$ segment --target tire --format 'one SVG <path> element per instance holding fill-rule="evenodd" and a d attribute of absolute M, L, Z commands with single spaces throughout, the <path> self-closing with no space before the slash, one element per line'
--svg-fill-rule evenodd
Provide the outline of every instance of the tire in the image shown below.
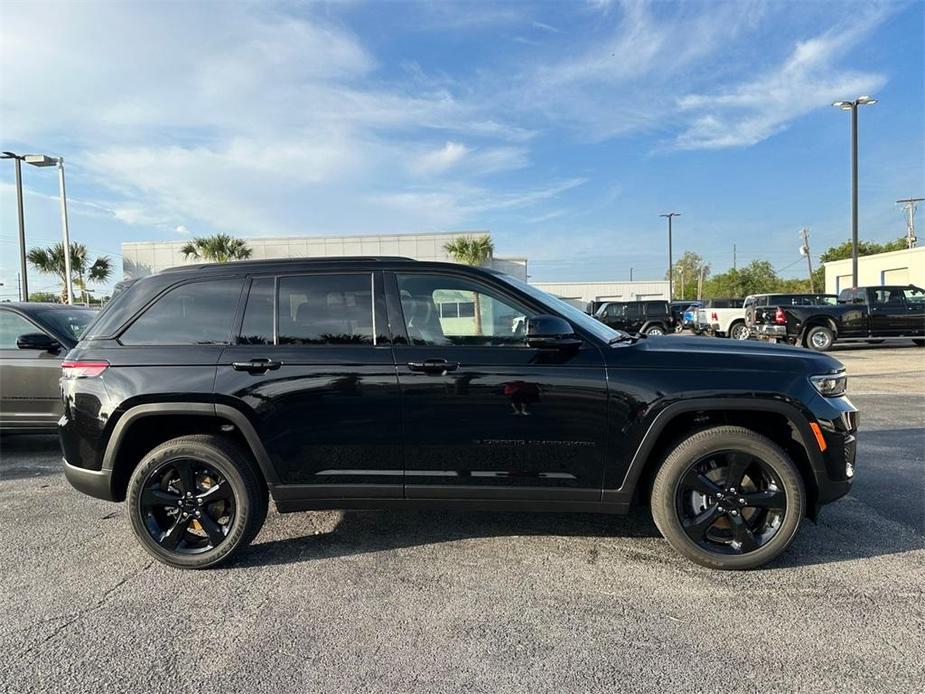
<path fill-rule="evenodd" d="M 664 327 L 660 325 L 655 325 L 648 327 L 645 331 L 646 336 L 655 336 L 664 335 L 666 331 Z"/>
<path fill-rule="evenodd" d="M 830 350 L 834 343 L 835 339 L 834 333 L 829 327 L 821 325 L 817 325 L 810 328 L 806 335 L 805 342 L 806 346 L 813 350 L 823 352 Z"/>
<path fill-rule="evenodd" d="M 795 538 L 805 514 L 806 496 L 803 479 L 795 465 L 785 452 L 771 440 L 751 430 L 735 426 L 719 426 L 696 433 L 680 443 L 667 455 L 656 476 L 651 494 L 651 510 L 656 526 L 673 548 L 692 561 L 708 568 L 723 570 L 745 570 L 759 567 L 773 560 L 786 550 Z M 735 494 L 728 494 L 728 473 L 735 463 L 729 462 L 727 468 L 718 467 L 706 474 L 726 476 L 723 482 L 712 484 L 718 493 L 712 502 L 704 495 L 705 510 L 697 511 L 696 507 L 687 515 L 689 479 L 703 480 L 705 474 L 694 474 L 696 470 L 720 460 L 727 460 L 731 455 L 733 460 L 752 459 L 744 469 Z M 747 549 L 748 542 L 737 543 L 743 522 L 747 529 L 754 520 L 756 526 L 740 536 L 751 538 L 756 547 Z M 710 521 L 700 542 L 691 537 L 706 521 Z M 774 481 L 763 489 L 757 482 L 766 472 Z M 709 534 L 722 532 L 729 535 L 728 545 Z M 765 504 L 783 504 L 783 509 L 761 508 Z M 695 518 L 705 518 L 704 522 L 692 523 Z M 744 505 L 739 504 L 740 498 L 747 500 Z M 763 528 L 761 535 L 754 532 Z"/>
<path fill-rule="evenodd" d="M 201 569 L 215 566 L 229 559 L 252 541 L 264 523 L 268 508 L 268 489 L 250 456 L 233 443 L 212 435 L 191 435 L 166 441 L 146 454 L 131 475 L 127 491 L 126 510 L 131 528 L 144 549 L 159 561 L 176 568 Z M 191 481 L 194 491 L 187 489 Z"/>
<path fill-rule="evenodd" d="M 743 321 L 736 321 L 731 326 L 728 333 L 729 337 L 736 340 L 746 340 L 750 338 L 750 331 Z"/>

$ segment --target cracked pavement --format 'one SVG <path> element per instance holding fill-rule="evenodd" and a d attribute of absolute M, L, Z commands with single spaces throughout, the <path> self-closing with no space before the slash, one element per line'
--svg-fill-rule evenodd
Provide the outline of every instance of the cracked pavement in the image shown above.
<path fill-rule="evenodd" d="M 0 440 L 0 690 L 12 692 L 382 691 L 387 692 L 789 691 L 920 692 L 925 671 L 925 350 L 891 349 L 836 351 L 849 369 L 851 397 L 862 413 L 857 483 L 849 497 L 823 509 L 818 525 L 806 522 L 790 552 L 766 569 L 743 573 L 717 573 L 695 566 L 673 552 L 642 511 L 627 517 L 545 514 L 350 511 L 280 515 L 273 510 L 252 548 L 227 568 L 183 573 L 155 563 L 133 540 L 121 506 L 85 497 L 70 489 L 61 473 L 56 440 L 45 436 L 9 436 Z"/>

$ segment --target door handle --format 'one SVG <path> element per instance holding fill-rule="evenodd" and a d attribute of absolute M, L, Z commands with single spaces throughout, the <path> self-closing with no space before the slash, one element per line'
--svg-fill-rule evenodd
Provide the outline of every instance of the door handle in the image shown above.
<path fill-rule="evenodd" d="M 246 371 L 250 373 L 263 373 L 269 370 L 274 370 L 279 369 L 283 362 L 264 358 L 259 358 L 244 362 L 232 362 L 233 369 L 239 371 Z"/>
<path fill-rule="evenodd" d="M 422 372 L 432 374 L 442 374 L 450 371 L 454 371 L 458 369 L 460 365 L 458 362 L 449 362 L 444 359 L 429 359 L 422 362 L 408 362 L 407 366 L 411 371 Z"/>

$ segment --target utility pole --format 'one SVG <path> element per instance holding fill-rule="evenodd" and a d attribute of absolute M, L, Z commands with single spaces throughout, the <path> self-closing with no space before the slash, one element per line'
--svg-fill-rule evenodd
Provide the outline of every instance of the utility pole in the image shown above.
<path fill-rule="evenodd" d="M 632 282 L 633 280 L 633 267 L 630 267 L 629 270 L 629 281 Z"/>
<path fill-rule="evenodd" d="M 800 232 L 802 237 L 803 243 L 800 250 L 801 254 L 805 256 L 807 260 L 811 293 L 815 291 L 812 264 L 808 238 L 809 234 L 808 229 L 804 226 Z"/>
<path fill-rule="evenodd" d="M 701 265 L 699 274 L 697 294 L 697 300 L 700 301 L 702 300 L 703 287 L 704 275 L 704 269 L 705 269 L 703 265 Z"/>
<path fill-rule="evenodd" d="M 907 232 L 907 248 L 915 248 L 917 244 L 917 239 L 915 233 L 915 216 L 917 203 L 925 201 L 925 198 L 910 198 L 906 199 L 896 200 L 897 204 L 902 204 L 906 218 Z"/>
<path fill-rule="evenodd" d="M 736 244 L 733 244 L 733 270 L 737 270 L 737 253 Z"/>
<path fill-rule="evenodd" d="M 668 222 L 668 269 L 669 291 L 669 301 L 673 301 L 673 270 L 672 247 L 672 221 L 673 217 L 680 216 L 680 213 L 670 212 L 672 213 L 660 214 L 661 217 L 667 218 Z"/>

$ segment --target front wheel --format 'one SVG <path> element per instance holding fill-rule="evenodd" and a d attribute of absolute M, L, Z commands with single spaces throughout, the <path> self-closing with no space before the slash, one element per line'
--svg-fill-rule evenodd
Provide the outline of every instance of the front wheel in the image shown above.
<path fill-rule="evenodd" d="M 806 345 L 813 350 L 822 352 L 827 351 L 831 348 L 835 341 L 835 337 L 833 332 L 829 327 L 819 325 L 811 328 L 806 336 Z"/>
<path fill-rule="evenodd" d="M 254 538 L 265 520 L 268 503 L 268 491 L 249 456 L 235 445 L 216 436 L 197 435 L 175 438 L 157 446 L 144 457 L 134 471 L 128 485 L 126 507 L 132 529 L 144 549 L 161 562 L 177 568 L 196 569 L 211 567 L 227 560 Z"/>
<path fill-rule="evenodd" d="M 651 494 L 651 507 L 654 521 L 662 534 L 676 550 L 698 564 L 712 569 L 737 570 L 757 568 L 774 559 L 787 549 L 795 537 L 805 513 L 806 496 L 802 479 L 793 461 L 771 440 L 748 429 L 734 426 L 720 426 L 696 433 L 681 443 L 667 456 L 656 477 Z"/>

